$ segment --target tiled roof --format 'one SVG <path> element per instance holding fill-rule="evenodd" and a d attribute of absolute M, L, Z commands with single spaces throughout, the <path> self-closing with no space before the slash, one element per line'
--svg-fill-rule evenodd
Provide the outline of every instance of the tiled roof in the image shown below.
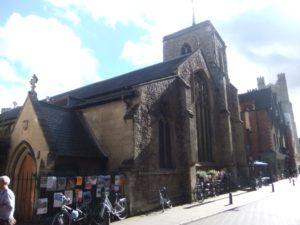
<path fill-rule="evenodd" d="M 103 158 L 105 157 L 103 153 L 89 134 L 91 134 L 84 125 L 81 120 L 81 115 L 72 110 L 66 109 L 49 104 L 45 102 L 33 102 L 34 106 L 41 125 L 45 135 L 51 151 L 52 149 L 56 154 L 57 156 L 88 157 L 99 158 Z"/>
<path fill-rule="evenodd" d="M 172 75 L 177 68 L 189 55 L 185 55 L 172 60 L 156 64 L 142 69 L 127 73 L 123 75 L 102 81 L 89 85 L 73 90 L 51 97 L 54 101 L 63 97 L 70 96 L 81 99 L 89 99 L 110 93 L 120 90 L 125 89 L 134 85 L 135 85 L 158 79 Z"/>
<path fill-rule="evenodd" d="M 32 99 L 34 107 L 51 150 L 55 151 L 58 156 L 99 157 L 106 157 L 90 136 L 90 132 L 86 128 L 81 120 L 81 115 L 74 110 L 64 108 L 57 105 L 50 104 L 45 101 L 39 101 Z M 189 55 L 185 55 L 175 59 L 157 64 L 116 77 L 89 85 L 73 90 L 51 97 L 55 101 L 68 96 L 79 100 L 77 104 L 82 103 L 79 99 L 90 100 L 94 98 L 129 88 L 129 87 L 176 74 L 176 69 L 186 60 Z M 6 118 L 16 119 L 21 108 L 19 110 L 9 111 L 7 113 L 0 115 Z"/>
<path fill-rule="evenodd" d="M 11 120 L 12 120 L 16 119 L 20 112 L 22 108 L 23 107 L 17 107 L 15 108 L 14 108 L 8 111 L 6 111 L 0 114 L 0 120 L 6 121 Z"/>
<path fill-rule="evenodd" d="M 271 88 L 264 88 L 266 89 L 254 90 L 253 90 L 243 94 L 239 94 L 239 100 L 240 102 L 244 102 L 251 101 L 251 100 L 255 102 L 255 106 L 256 110 L 265 109 L 270 108 L 273 102 L 273 99 L 272 92 Z"/>

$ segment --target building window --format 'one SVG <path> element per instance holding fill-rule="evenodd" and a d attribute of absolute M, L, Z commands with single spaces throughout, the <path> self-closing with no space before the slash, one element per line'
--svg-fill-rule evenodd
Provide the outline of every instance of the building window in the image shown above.
<path fill-rule="evenodd" d="M 191 53 L 191 46 L 189 44 L 185 43 L 184 43 L 181 49 L 181 55 L 183 55 Z"/>
<path fill-rule="evenodd" d="M 224 70 L 224 66 L 223 53 L 221 48 L 218 49 L 219 66 L 224 73 L 225 71 Z"/>
<path fill-rule="evenodd" d="M 210 108 L 209 100 L 209 96 L 207 84 L 205 81 L 198 76 L 196 80 L 195 96 L 196 98 L 196 119 L 197 127 L 198 149 L 198 158 L 199 162 L 212 162 L 212 149 L 211 132 L 210 117 L 209 106 Z"/>
<path fill-rule="evenodd" d="M 164 119 L 160 119 L 159 122 L 159 162 L 160 168 L 172 168 L 172 161 L 171 144 L 171 140 L 170 127 L 169 122 Z"/>

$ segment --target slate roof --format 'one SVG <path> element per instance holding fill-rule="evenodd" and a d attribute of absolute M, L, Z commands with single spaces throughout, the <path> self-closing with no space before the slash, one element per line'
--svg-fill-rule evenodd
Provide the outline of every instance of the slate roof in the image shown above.
<path fill-rule="evenodd" d="M 57 156 L 65 156 L 91 158 L 89 157 L 98 158 L 106 158 L 102 151 L 96 144 L 92 137 L 89 135 L 90 133 L 84 125 L 81 120 L 81 115 L 72 110 L 65 109 L 60 107 L 49 104 L 45 102 L 34 102 L 35 109 L 49 146 L 51 151 L 52 150 L 55 152 Z"/>
<path fill-rule="evenodd" d="M 240 102 L 244 102 L 251 101 L 251 100 L 255 102 L 255 108 L 256 110 L 267 109 L 271 107 L 273 102 L 273 96 L 271 88 L 264 88 L 266 89 L 255 90 L 242 94 L 239 95 L 239 100 Z"/>
<path fill-rule="evenodd" d="M 16 119 L 20 112 L 22 108 L 23 107 L 17 107 L 15 108 L 14 108 L 8 111 L 6 111 L 0 114 L 0 120 L 7 121 Z"/>
<path fill-rule="evenodd" d="M 128 88 L 135 85 L 158 79 L 169 76 L 174 74 L 179 65 L 183 63 L 189 55 L 186 55 L 179 57 L 172 60 L 160 63 L 131 72 L 127 73 L 123 75 L 102 81 L 89 85 L 73 90 L 51 97 L 54 101 L 61 98 L 66 96 L 70 96 L 81 99 L 86 99 L 86 100 L 114 92 L 120 90 Z"/>
<path fill-rule="evenodd" d="M 47 103 L 45 100 L 39 101 L 32 99 L 35 109 L 51 150 L 55 151 L 58 156 L 91 157 L 106 157 L 98 146 L 96 145 L 89 132 L 81 120 L 81 116 L 74 110 Z M 73 90 L 51 97 L 54 101 L 68 97 L 78 99 L 78 104 L 82 103 L 80 99 L 89 101 L 88 100 L 116 92 L 121 90 L 125 90 L 135 85 L 170 76 L 176 74 L 177 69 L 190 55 L 185 55 L 177 58 L 150 66 L 109 79 L 92 84 Z M 16 119 L 20 111 L 21 107 L 20 108 L 1 114 L 5 119 Z"/>

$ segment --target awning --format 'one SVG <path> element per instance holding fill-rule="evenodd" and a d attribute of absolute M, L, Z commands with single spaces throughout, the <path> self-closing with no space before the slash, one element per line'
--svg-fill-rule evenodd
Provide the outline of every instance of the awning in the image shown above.
<path fill-rule="evenodd" d="M 260 165 L 264 166 L 268 165 L 268 163 L 260 161 L 254 161 L 253 165 Z"/>

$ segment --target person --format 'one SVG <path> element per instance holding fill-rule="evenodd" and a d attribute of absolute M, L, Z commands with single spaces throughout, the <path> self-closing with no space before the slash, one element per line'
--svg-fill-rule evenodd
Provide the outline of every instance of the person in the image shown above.
<path fill-rule="evenodd" d="M 0 225 L 7 225 L 14 224 L 16 223 L 14 218 L 15 202 L 15 196 L 13 192 L 9 187 L 10 182 L 10 178 L 7 176 L 1 176 L 0 179 Z"/>

